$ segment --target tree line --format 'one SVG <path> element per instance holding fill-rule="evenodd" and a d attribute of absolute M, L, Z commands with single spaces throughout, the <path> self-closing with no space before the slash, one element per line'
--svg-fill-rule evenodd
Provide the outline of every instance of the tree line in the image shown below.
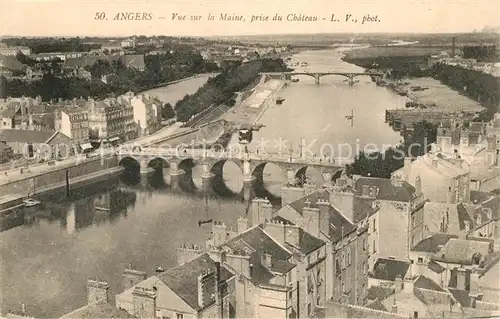
<path fill-rule="evenodd" d="M 426 121 L 414 123 L 414 129 L 413 133 L 407 136 L 402 143 L 394 147 L 389 148 L 381 152 L 367 153 L 362 151 L 357 155 L 352 164 L 347 165 L 346 172 L 349 175 L 358 175 L 382 178 L 390 178 L 392 172 L 403 167 L 405 157 L 416 158 L 425 154 L 430 151 L 430 145 L 436 142 L 437 136 L 437 127 L 438 126 Z"/>
<path fill-rule="evenodd" d="M 102 46 L 99 44 L 88 44 L 84 43 L 80 38 L 70 38 L 66 39 L 64 38 L 60 39 L 52 38 L 12 38 L 8 39 L 4 39 L 1 41 L 10 46 L 20 46 L 29 47 L 34 54 L 40 53 L 59 52 L 87 52 L 93 49 L 97 49 Z"/>

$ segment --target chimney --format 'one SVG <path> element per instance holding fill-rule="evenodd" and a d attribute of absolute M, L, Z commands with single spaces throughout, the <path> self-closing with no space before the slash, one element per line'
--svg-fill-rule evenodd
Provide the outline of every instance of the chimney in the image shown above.
<path fill-rule="evenodd" d="M 471 273 L 470 278 L 470 282 L 469 291 L 471 296 L 477 296 L 479 293 L 479 274 L 474 272 L 475 273 Z"/>
<path fill-rule="evenodd" d="M 124 271 L 122 275 L 123 283 L 123 290 L 126 290 L 134 286 L 143 281 L 147 278 L 147 274 L 145 272 L 133 269 L 132 265 L 130 263 L 129 265 Z"/>
<path fill-rule="evenodd" d="M 368 185 L 362 185 L 361 188 L 361 196 L 368 197 L 369 195 L 370 190 L 370 186 Z"/>
<path fill-rule="evenodd" d="M 87 282 L 87 302 L 88 304 L 92 304 L 98 302 L 109 302 L 109 285 L 107 282 L 95 280 L 90 280 L 90 278 Z"/>
<path fill-rule="evenodd" d="M 317 204 L 319 211 L 319 226 L 320 232 L 322 232 L 325 236 L 329 236 L 330 222 L 329 214 L 330 210 L 330 206 L 331 206 L 329 201 L 319 198 L 318 197 Z"/>
<path fill-rule="evenodd" d="M 186 243 L 183 243 L 177 250 L 177 262 L 179 266 L 183 265 L 183 264 L 187 263 L 196 258 L 200 255 L 205 252 L 200 246 Z"/>
<path fill-rule="evenodd" d="M 228 228 L 225 224 L 225 223 L 218 221 L 214 221 L 212 226 L 213 244 L 213 245 L 217 247 L 223 244 L 227 241 L 228 237 Z"/>
<path fill-rule="evenodd" d="M 250 228 L 249 220 L 247 218 L 241 217 L 240 217 L 237 222 L 237 228 L 238 234 L 240 234 L 244 232 Z"/>
<path fill-rule="evenodd" d="M 264 231 L 271 237 L 276 241 L 281 244 L 284 245 L 285 241 L 285 225 L 283 222 L 279 221 L 268 221 L 264 223 Z"/>
<path fill-rule="evenodd" d="M 457 286 L 456 288 L 460 290 L 465 290 L 466 280 L 466 271 L 465 269 L 461 267 L 456 269 L 457 282 Z"/>
<path fill-rule="evenodd" d="M 198 286 L 197 290 L 198 296 L 198 304 L 200 308 L 204 308 L 209 305 L 212 304 L 215 299 L 215 293 L 217 286 L 217 276 L 216 271 L 209 269 L 202 272 L 198 277 Z M 156 317 L 151 317 L 154 318 Z"/>
<path fill-rule="evenodd" d="M 319 208 L 315 208 L 311 207 L 305 201 L 303 209 L 303 228 L 310 234 L 316 237 L 319 237 L 320 233 L 320 213 Z"/>
<path fill-rule="evenodd" d="M 470 221 L 466 220 L 464 222 L 464 229 L 466 233 L 469 233 L 470 231 Z"/>
<path fill-rule="evenodd" d="M 494 164 L 495 164 L 496 167 L 500 167 L 500 150 L 498 149 L 496 149 L 495 160 Z"/>
<path fill-rule="evenodd" d="M 422 192 L 421 178 L 420 175 L 418 175 L 415 180 L 415 186 L 416 194 L 421 194 Z"/>
<path fill-rule="evenodd" d="M 133 297 L 134 314 L 136 318 L 156 318 L 157 316 L 156 302 L 157 288 L 153 286 L 153 289 L 139 287 L 135 287 L 132 293 Z"/>
<path fill-rule="evenodd" d="M 261 263 L 264 267 L 269 268 L 273 267 L 272 266 L 272 255 L 267 253 L 263 253 L 261 256 Z"/>
<path fill-rule="evenodd" d="M 403 290 L 404 286 L 404 283 L 403 278 L 402 278 L 398 275 L 395 279 L 395 293 L 397 293 Z"/>
<path fill-rule="evenodd" d="M 300 247 L 300 227 L 296 225 L 285 225 L 285 242 L 292 245 L 296 247 Z"/>
<path fill-rule="evenodd" d="M 397 310 L 398 310 L 396 303 L 396 299 L 394 298 L 393 304 L 391 310 L 392 313 L 397 314 Z"/>
<path fill-rule="evenodd" d="M 227 253 L 226 256 L 226 263 L 238 273 L 246 277 L 247 278 L 251 278 L 252 272 L 252 266 L 250 262 L 250 256 L 245 254 L 239 254 L 235 252 L 233 253 Z"/>
<path fill-rule="evenodd" d="M 256 198 L 252 200 L 251 209 L 252 222 L 252 226 L 260 225 L 261 224 L 266 220 L 270 220 L 273 218 L 273 214 L 272 208 L 273 208 L 269 200 L 260 198 Z"/>

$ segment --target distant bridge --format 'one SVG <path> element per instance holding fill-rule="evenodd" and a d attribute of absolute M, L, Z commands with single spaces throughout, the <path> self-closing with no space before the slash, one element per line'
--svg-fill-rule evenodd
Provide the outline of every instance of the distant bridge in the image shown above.
<path fill-rule="evenodd" d="M 170 176 L 173 184 L 178 184 L 183 178 L 186 183 L 192 182 L 192 168 L 196 166 L 202 166 L 202 181 L 204 185 L 214 182 L 223 182 L 223 167 L 225 162 L 230 161 L 236 164 L 243 171 L 244 188 L 252 188 L 255 182 L 263 186 L 263 171 L 266 164 L 272 163 L 283 169 L 286 173 L 288 185 L 302 185 L 305 180 L 305 172 L 308 167 L 314 168 L 320 172 L 325 183 L 331 182 L 334 175 L 342 171 L 352 160 L 339 158 L 335 159 L 323 158 L 322 159 L 288 154 L 248 153 L 238 150 L 225 150 L 217 151 L 210 149 L 152 148 L 136 148 L 135 149 L 120 148 L 117 153 L 119 164 L 127 169 L 131 169 L 135 166 L 140 168 L 141 173 L 147 173 L 157 169 L 170 168 Z"/>
<path fill-rule="evenodd" d="M 320 83 L 320 78 L 324 76 L 333 75 L 338 75 L 347 77 L 349 85 L 354 85 L 354 78 L 358 76 L 372 76 L 381 77 L 385 74 L 378 72 L 295 72 L 265 72 L 260 74 L 272 76 L 278 76 L 285 80 L 290 80 L 292 76 L 301 75 L 311 76 L 315 78 L 315 82 L 318 86 Z"/>

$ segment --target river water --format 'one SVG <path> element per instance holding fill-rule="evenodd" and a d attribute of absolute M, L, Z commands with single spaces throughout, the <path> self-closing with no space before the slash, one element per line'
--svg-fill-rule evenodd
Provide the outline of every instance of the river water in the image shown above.
<path fill-rule="evenodd" d="M 168 187 L 155 187 L 154 179 L 131 186 L 130 180 L 122 176 L 83 189 L 66 198 L 57 194 L 43 199 L 44 207 L 28 220 L 15 223 L 0 234 L 2 264 L 1 283 L 2 311 L 17 310 L 24 304 L 28 313 L 37 317 L 53 318 L 84 305 L 86 301 L 86 279 L 95 278 L 109 282 L 113 294 L 121 292 L 121 273 L 129 262 L 151 275 L 157 266 L 168 268 L 176 264 L 176 247 L 186 242 L 202 245 L 210 230 L 210 224 L 198 228 L 197 221 L 209 217 L 234 225 L 237 217 L 244 213 L 247 206 L 239 196 L 227 197 L 212 194 L 207 204 L 200 192 L 192 193 L 174 190 Z M 353 147 L 354 152 L 370 142 L 372 147 L 398 143 L 401 137 L 384 122 L 385 109 L 403 108 L 405 99 L 384 88 L 377 87 L 365 76 L 358 78 L 359 82 L 350 87 L 341 76 L 329 76 L 321 78 L 321 84 L 316 86 L 312 77 L 300 76 L 298 82 L 291 84 L 278 93 L 285 101 L 282 106 L 271 105 L 259 122 L 267 126 L 256 133 L 249 149 L 256 149 L 265 140 L 265 148 L 271 152 L 277 152 L 277 141 L 296 152 L 302 142 L 312 153 L 346 157 L 350 155 L 345 143 Z M 342 62 L 338 51 L 314 51 L 298 53 L 292 59 L 307 63 L 306 71 L 362 72 L 358 67 Z M 172 103 L 205 83 L 198 78 L 170 86 L 161 92 L 163 99 Z M 268 164 L 263 174 L 266 186 L 271 195 L 278 195 L 281 182 L 285 179 L 284 172 Z M 224 169 L 224 178 L 228 188 L 237 193 L 242 187 L 242 174 L 235 165 L 229 163 Z M 353 112 L 354 124 L 346 119 Z M 98 209 L 106 206 L 110 211 Z M 198 172 L 193 172 L 197 181 Z"/>

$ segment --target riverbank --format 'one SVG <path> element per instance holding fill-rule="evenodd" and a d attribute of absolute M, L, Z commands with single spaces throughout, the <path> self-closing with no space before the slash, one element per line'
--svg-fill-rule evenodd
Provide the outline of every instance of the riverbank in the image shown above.
<path fill-rule="evenodd" d="M 25 189 L 25 192 L 13 193 L 0 197 L 0 214 L 3 214 L 17 205 L 21 204 L 23 200 L 27 199 L 29 197 L 40 196 L 55 191 L 57 191 L 66 187 L 66 181 L 64 180 L 43 186 L 35 189 L 36 190 Z M 92 173 L 70 179 L 70 184 L 69 188 L 70 192 L 76 189 L 90 184 L 109 179 L 109 178 L 120 175 L 124 171 L 123 167 L 118 166 L 109 168 Z"/>
<path fill-rule="evenodd" d="M 238 125 L 244 123 L 253 124 L 257 123 L 269 106 L 274 102 L 275 94 L 280 91 L 285 84 L 285 81 L 273 79 L 267 80 L 265 75 L 262 75 L 259 83 L 251 90 L 246 92 L 242 92 L 243 96 L 248 96 L 221 117 L 227 121 Z"/>
<path fill-rule="evenodd" d="M 444 84 L 437 80 L 429 77 L 424 77 L 422 78 L 413 78 L 405 80 L 399 87 L 407 92 L 408 101 L 407 105 L 419 108 L 431 109 L 448 113 L 455 112 L 463 112 L 476 113 L 485 110 L 479 103 L 453 90 Z"/>

